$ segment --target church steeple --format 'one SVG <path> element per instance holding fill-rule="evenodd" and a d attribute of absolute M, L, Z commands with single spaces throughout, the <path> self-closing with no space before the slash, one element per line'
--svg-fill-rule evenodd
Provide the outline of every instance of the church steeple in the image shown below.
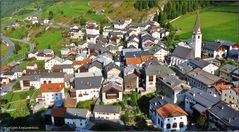
<path fill-rule="evenodd" d="M 194 28 L 192 36 L 192 46 L 194 53 L 194 58 L 201 58 L 201 54 L 202 42 L 202 36 L 200 28 L 199 12 L 197 11 L 196 19 L 195 21 Z"/>
<path fill-rule="evenodd" d="M 195 19 L 194 29 L 193 33 L 197 33 L 200 32 L 200 25 L 199 14 L 197 10 L 196 21 Z"/>

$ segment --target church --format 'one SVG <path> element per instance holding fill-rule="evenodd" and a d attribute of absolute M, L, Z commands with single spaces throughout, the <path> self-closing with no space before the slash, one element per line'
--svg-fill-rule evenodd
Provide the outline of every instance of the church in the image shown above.
<path fill-rule="evenodd" d="M 193 32 L 192 37 L 192 39 L 188 41 L 178 43 L 178 44 L 171 55 L 170 65 L 177 65 L 187 61 L 191 59 L 200 58 L 201 58 L 202 44 L 202 35 L 200 27 L 199 13 L 198 15 L 198 12 L 196 18 Z"/>

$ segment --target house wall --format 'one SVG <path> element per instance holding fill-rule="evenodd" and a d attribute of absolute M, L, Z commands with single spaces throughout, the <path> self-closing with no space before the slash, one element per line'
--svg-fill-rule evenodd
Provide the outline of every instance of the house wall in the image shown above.
<path fill-rule="evenodd" d="M 105 113 L 101 112 L 94 112 L 94 115 L 95 119 L 100 120 L 120 120 L 120 113 L 109 113 L 103 112 Z"/>
<path fill-rule="evenodd" d="M 42 93 L 42 97 L 44 98 L 44 105 L 47 106 L 53 105 L 54 103 L 55 102 L 59 100 L 63 100 L 64 98 L 64 89 L 63 89 L 59 92 L 46 92 Z"/>
<path fill-rule="evenodd" d="M 44 84 L 44 82 L 45 80 L 48 85 L 49 81 L 52 83 L 60 83 L 65 82 L 64 79 L 65 78 L 40 78 L 40 83 L 43 84 Z"/>
<path fill-rule="evenodd" d="M 45 69 L 50 70 L 51 70 L 54 65 L 58 65 L 62 63 L 54 59 L 51 60 L 45 63 Z"/>
<path fill-rule="evenodd" d="M 90 88 L 92 89 L 88 89 L 76 90 L 76 100 L 77 102 L 82 101 L 90 100 L 99 98 L 100 90 L 100 88 Z"/>
<path fill-rule="evenodd" d="M 154 55 L 158 60 L 159 61 L 164 62 L 165 60 L 165 58 L 168 54 L 170 52 L 163 49 L 160 49 L 159 51 L 154 54 Z"/>
<path fill-rule="evenodd" d="M 107 77 L 112 77 L 110 76 L 119 77 L 121 76 L 121 71 L 117 70 L 119 69 L 114 68 L 110 70 L 107 72 Z"/>
<path fill-rule="evenodd" d="M 238 111 L 239 111 L 239 93 L 237 93 L 232 89 L 225 89 L 227 90 L 222 90 L 222 93 L 221 100 L 227 103 L 228 105 L 229 103 L 229 106 Z"/>
<path fill-rule="evenodd" d="M 88 71 L 89 72 L 101 72 L 102 70 L 94 66 L 94 67 L 89 68 Z"/>
<path fill-rule="evenodd" d="M 163 131 L 167 131 L 176 130 L 185 131 L 187 127 L 187 116 L 181 116 L 168 118 L 164 118 L 162 117 L 158 114 L 156 116 L 157 121 L 155 125 L 159 128 L 163 130 Z M 176 127 L 173 127 L 174 122 L 175 123 L 177 124 Z M 183 126 L 181 127 L 180 128 L 180 123 L 183 123 Z M 167 129 L 167 125 L 169 125 L 170 123 L 170 127 L 168 128 Z"/>
<path fill-rule="evenodd" d="M 119 94 L 117 99 L 107 99 L 106 97 L 106 93 L 104 93 L 106 92 L 102 93 L 102 100 L 104 103 L 105 104 L 109 104 L 117 102 L 122 101 L 123 97 L 123 93 L 121 92 L 117 93 Z"/>
<path fill-rule="evenodd" d="M 209 73 L 214 74 L 215 74 L 215 72 L 220 68 L 212 64 L 209 64 L 209 65 L 203 68 L 202 70 L 203 70 Z"/>
<path fill-rule="evenodd" d="M 74 126 L 78 128 L 84 128 L 88 125 L 89 119 L 78 118 L 78 119 L 65 118 L 65 120 L 64 118 L 65 124 L 66 124 Z"/>
<path fill-rule="evenodd" d="M 145 84 L 146 91 L 151 91 L 152 92 L 156 90 L 156 75 L 153 75 L 153 81 L 149 81 L 149 76 L 147 76 L 145 77 L 146 83 L 145 81 L 146 86 Z"/>

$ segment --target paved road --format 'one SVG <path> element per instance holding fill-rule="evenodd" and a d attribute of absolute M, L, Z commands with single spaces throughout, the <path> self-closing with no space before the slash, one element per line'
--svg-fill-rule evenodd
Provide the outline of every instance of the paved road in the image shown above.
<path fill-rule="evenodd" d="M 9 49 L 8 53 L 3 57 L 1 59 L 1 63 L 3 63 L 5 61 L 13 54 L 14 50 L 15 46 L 14 48 L 14 43 L 6 37 L 1 34 L 0 35 L 1 41 L 2 39 L 4 43 L 8 45 Z"/>

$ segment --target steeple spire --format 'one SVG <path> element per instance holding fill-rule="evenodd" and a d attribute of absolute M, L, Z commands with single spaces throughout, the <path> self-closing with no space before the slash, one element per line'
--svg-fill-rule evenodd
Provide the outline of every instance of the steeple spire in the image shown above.
<path fill-rule="evenodd" d="M 200 26 L 199 13 L 197 9 L 197 13 L 195 22 L 193 34 L 194 33 L 200 32 Z"/>

